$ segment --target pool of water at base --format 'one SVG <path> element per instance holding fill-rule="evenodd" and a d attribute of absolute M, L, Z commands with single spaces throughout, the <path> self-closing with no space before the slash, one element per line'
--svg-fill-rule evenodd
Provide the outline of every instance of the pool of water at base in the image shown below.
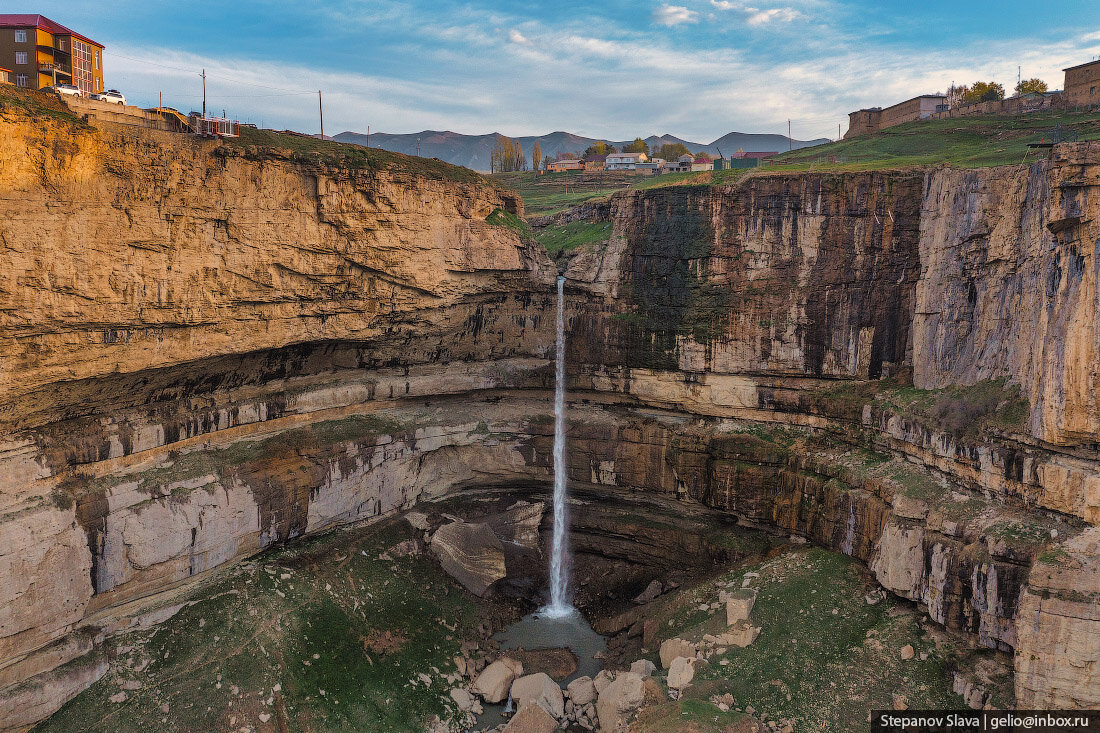
<path fill-rule="evenodd" d="M 573 674 L 558 682 L 563 688 L 570 682 L 582 676 L 594 677 L 602 668 L 602 659 L 596 658 L 597 654 L 606 650 L 606 638 L 595 632 L 580 612 L 575 610 L 567 615 L 556 617 L 546 615 L 539 610 L 525 616 L 494 636 L 502 650 L 515 649 L 533 650 L 564 647 L 569 649 L 577 656 L 577 669 Z M 478 717 L 477 729 L 491 728 L 508 719 L 504 704 L 496 705 L 484 704 L 484 714 Z"/>

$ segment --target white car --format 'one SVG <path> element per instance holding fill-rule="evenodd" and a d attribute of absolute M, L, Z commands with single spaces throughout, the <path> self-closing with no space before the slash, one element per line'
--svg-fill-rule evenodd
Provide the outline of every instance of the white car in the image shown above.
<path fill-rule="evenodd" d="M 126 100 L 123 94 L 117 90 L 111 90 L 97 94 L 90 97 L 94 100 L 112 103 L 116 103 L 122 105 L 126 105 Z"/>
<path fill-rule="evenodd" d="M 64 96 L 82 96 L 81 90 L 75 85 L 64 83 L 58 83 L 53 86 L 52 90 L 59 95 Z"/>

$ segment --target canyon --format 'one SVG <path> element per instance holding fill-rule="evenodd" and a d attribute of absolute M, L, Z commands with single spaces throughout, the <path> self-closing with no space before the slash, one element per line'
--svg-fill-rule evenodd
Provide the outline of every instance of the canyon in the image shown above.
<path fill-rule="evenodd" d="M 167 619 L 194 586 L 269 548 L 441 499 L 455 502 L 492 487 L 548 485 L 552 470 L 555 266 L 522 227 L 523 201 L 484 178 L 441 163 L 372 151 L 366 159 L 100 125 L 4 107 L 0 126 L 0 573 L 0 730 L 27 730 L 108 672 L 104 639 Z M 1012 167 L 751 175 L 734 184 L 625 191 L 581 214 L 611 222 L 608 242 L 578 251 L 565 266 L 570 481 L 593 503 L 615 494 L 653 499 L 659 513 L 714 517 L 813 543 L 860 560 L 886 591 L 919 604 L 937 624 L 1012 656 L 1017 707 L 1100 707 L 1100 376 L 1099 143 L 1059 143 L 1042 162 Z M 611 519 L 588 539 L 603 548 L 646 532 L 641 522 L 619 537 Z M 645 540 L 668 565 L 684 550 L 657 532 Z"/>

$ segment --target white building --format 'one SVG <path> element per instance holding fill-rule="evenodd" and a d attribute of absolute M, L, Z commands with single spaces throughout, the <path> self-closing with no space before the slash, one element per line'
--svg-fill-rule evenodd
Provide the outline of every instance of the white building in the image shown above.
<path fill-rule="evenodd" d="M 635 170 L 637 164 L 646 162 L 648 158 L 645 153 L 614 153 L 608 155 L 605 162 L 605 170 Z"/>

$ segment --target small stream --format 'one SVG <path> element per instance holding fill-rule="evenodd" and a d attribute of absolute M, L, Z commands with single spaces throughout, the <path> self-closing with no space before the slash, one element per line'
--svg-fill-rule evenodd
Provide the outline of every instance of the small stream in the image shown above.
<path fill-rule="evenodd" d="M 594 631 L 580 612 L 574 609 L 565 616 L 549 616 L 537 611 L 525 616 L 494 636 L 502 650 L 511 649 L 532 650 L 563 647 L 571 650 L 577 656 L 577 669 L 573 674 L 558 682 L 563 688 L 571 681 L 583 676 L 594 677 L 603 667 L 601 658 L 595 658 L 597 654 L 606 650 L 606 638 Z M 491 728 L 507 720 L 504 714 L 505 704 L 493 705 L 485 704 L 483 713 L 478 719 L 478 729 Z"/>

